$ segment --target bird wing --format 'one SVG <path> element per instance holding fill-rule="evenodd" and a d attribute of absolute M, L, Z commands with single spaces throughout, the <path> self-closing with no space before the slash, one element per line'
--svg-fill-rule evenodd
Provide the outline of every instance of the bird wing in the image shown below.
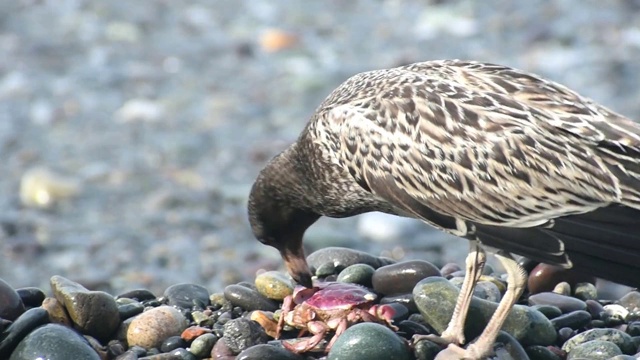
<path fill-rule="evenodd" d="M 472 63 L 464 65 L 430 62 L 356 77 L 348 87 L 360 94 L 345 101 L 334 101 L 325 110 L 326 124 L 338 133 L 338 160 L 362 187 L 392 204 L 400 210 L 456 235 L 479 238 L 486 244 L 548 262 L 569 265 L 565 252 L 565 238 L 573 233 L 572 226 L 562 234 L 552 231 L 553 220 L 591 212 L 617 202 L 640 209 L 639 190 L 640 129 L 637 125 L 557 84 L 508 68 Z M 627 240 L 640 248 L 640 239 Z"/>

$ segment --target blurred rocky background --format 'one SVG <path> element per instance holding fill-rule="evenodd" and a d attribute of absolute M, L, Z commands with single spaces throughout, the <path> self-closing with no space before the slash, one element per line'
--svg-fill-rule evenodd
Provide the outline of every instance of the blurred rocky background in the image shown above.
<path fill-rule="evenodd" d="M 244 208 L 250 187 L 261 166 L 295 139 L 316 107 L 333 88 L 356 72 L 433 59 L 460 58 L 500 63 L 535 72 L 566 85 L 631 118 L 640 119 L 640 0 L 488 1 L 307 1 L 285 0 L 182 1 L 0 0 L 0 277 L 15 287 L 36 286 L 47 288 L 50 276 L 59 274 L 94 288 L 116 292 L 143 286 L 159 294 L 169 285 L 181 282 L 200 283 L 214 292 L 227 284 L 254 277 L 259 269 L 278 269 L 282 264 L 275 250 L 260 245 L 251 236 Z M 349 220 L 322 220 L 307 233 L 309 250 L 330 245 L 347 246 L 395 258 L 422 258 L 441 265 L 449 261 L 463 261 L 467 242 L 442 235 L 415 221 L 371 213 Z"/>

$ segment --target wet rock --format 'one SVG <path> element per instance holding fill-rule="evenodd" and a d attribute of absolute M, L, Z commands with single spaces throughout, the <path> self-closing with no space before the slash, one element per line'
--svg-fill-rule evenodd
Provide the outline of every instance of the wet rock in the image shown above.
<path fill-rule="evenodd" d="M 550 305 L 534 305 L 530 307 L 542 313 L 550 320 L 559 316 L 562 315 L 562 312 L 558 307 Z"/>
<path fill-rule="evenodd" d="M 207 333 L 200 336 L 194 340 L 191 344 L 190 348 L 190 352 L 194 354 L 197 358 L 205 358 L 209 357 L 210 353 L 218 339 L 217 336 L 211 333 Z"/>
<path fill-rule="evenodd" d="M 598 302 L 594 300 L 586 300 L 585 302 L 587 306 L 587 310 L 591 315 L 593 319 L 600 319 L 601 315 L 604 311 L 604 307 Z"/>
<path fill-rule="evenodd" d="M 445 279 L 440 277 L 430 277 L 419 282 L 413 290 L 414 300 L 426 322 L 440 334 L 445 329 L 451 318 L 459 290 Z M 550 345 L 556 340 L 556 330 L 548 319 L 542 314 L 525 306 L 516 305 L 510 312 L 502 328 L 525 345 Z M 497 308 L 497 304 L 473 297 L 470 308 L 465 328 L 465 335 L 467 339 L 472 339 L 480 334 Z"/>
<path fill-rule="evenodd" d="M 631 291 L 626 294 L 619 299 L 618 304 L 624 307 L 628 311 L 633 314 L 634 313 L 640 313 L 640 292 L 636 291 Z"/>
<path fill-rule="evenodd" d="M 576 345 L 572 350 L 568 352 L 567 360 L 581 359 L 598 360 L 607 360 L 614 356 L 622 354 L 620 348 L 612 342 L 600 340 L 592 340 Z"/>
<path fill-rule="evenodd" d="M 72 327 L 72 322 L 66 310 L 61 302 L 54 298 L 45 298 L 42 304 L 42 308 L 46 310 L 49 315 L 50 322 Z"/>
<path fill-rule="evenodd" d="M 143 312 L 144 308 L 144 307 L 141 303 L 137 302 L 130 302 L 132 303 L 123 304 L 118 306 L 118 310 L 121 321 L 130 318 L 139 314 Z"/>
<path fill-rule="evenodd" d="M 204 309 L 209 303 L 209 293 L 207 289 L 199 285 L 186 283 L 183 283 L 170 286 L 165 290 L 164 295 L 168 301 L 168 305 L 186 309 Z"/>
<path fill-rule="evenodd" d="M 46 296 L 44 292 L 40 289 L 35 287 L 28 287 L 22 288 L 16 290 L 16 291 L 23 303 L 26 307 L 36 307 L 41 306 Z M 0 303 L 2 303 L 1 299 Z"/>
<path fill-rule="evenodd" d="M 8 283 L 1 279 L 0 280 L 0 317 L 12 321 L 18 318 L 25 310 L 24 305 L 19 295 Z"/>
<path fill-rule="evenodd" d="M 356 264 L 349 266 L 339 273 L 337 280 L 338 282 L 359 284 L 368 287 L 372 287 L 372 280 L 375 270 L 372 266 L 365 264 Z"/>
<path fill-rule="evenodd" d="M 586 282 L 595 283 L 595 278 L 578 271 L 567 269 L 557 266 L 540 263 L 530 272 L 527 285 L 530 293 L 535 294 L 542 292 L 551 292 L 557 284 L 561 282 L 567 282 L 572 287 L 581 282 Z"/>
<path fill-rule="evenodd" d="M 590 323 L 592 319 L 590 314 L 586 311 L 578 310 L 557 317 L 551 320 L 551 324 L 552 323 L 556 329 L 567 327 L 575 330 L 580 329 L 584 327 Z"/>
<path fill-rule="evenodd" d="M 144 301 L 156 299 L 156 296 L 150 291 L 146 289 L 136 289 L 134 290 L 128 291 L 117 296 L 116 299 L 126 298 L 135 300 L 139 302 L 144 302 Z"/>
<path fill-rule="evenodd" d="M 208 328 L 197 326 L 191 326 L 183 331 L 180 336 L 183 339 L 188 342 L 191 342 L 201 335 L 212 332 L 212 330 Z"/>
<path fill-rule="evenodd" d="M 267 336 L 263 328 L 255 322 L 244 318 L 239 318 L 227 322 L 224 326 L 224 337 L 226 344 L 233 353 L 237 354 L 253 346 L 260 344 L 265 344 L 268 340 Z"/>
<path fill-rule="evenodd" d="M 1 334 L 3 338 L 0 342 L 0 358 L 6 358 L 22 339 L 34 329 L 49 322 L 49 319 L 47 311 L 41 308 L 33 308 L 26 311 L 18 318 Z"/>
<path fill-rule="evenodd" d="M 413 345 L 413 350 L 416 360 L 434 360 L 439 352 L 442 350 L 441 346 L 429 340 L 425 339 L 422 339 Z"/>
<path fill-rule="evenodd" d="M 626 333 L 633 337 L 638 336 L 640 336 L 640 321 L 633 321 L 627 325 Z"/>
<path fill-rule="evenodd" d="M 600 318 L 604 321 L 605 325 L 610 326 L 614 326 L 619 325 L 624 323 L 626 319 L 629 314 L 628 310 L 622 306 L 618 304 L 610 304 L 603 307 L 604 311 L 601 314 Z"/>
<path fill-rule="evenodd" d="M 52 290 L 56 299 L 63 304 L 75 326 L 84 334 L 93 336 L 100 340 L 108 340 L 120 324 L 120 319 L 117 305 L 114 298 L 106 292 L 96 291 L 90 291 L 79 284 L 69 280 L 60 276 L 53 276 L 50 280 Z"/>
<path fill-rule="evenodd" d="M 164 353 L 169 352 L 178 348 L 186 348 L 188 343 L 184 340 L 183 340 L 181 336 L 170 336 L 162 341 L 162 343 L 160 346 L 160 350 Z"/>
<path fill-rule="evenodd" d="M 448 279 L 450 275 L 454 273 L 462 270 L 460 266 L 458 264 L 454 263 L 447 263 L 440 269 L 441 275 L 442 276 Z"/>
<path fill-rule="evenodd" d="M 218 340 L 214 346 L 211 353 L 211 358 L 218 360 L 232 360 L 236 359 L 236 354 L 231 350 L 227 344 L 226 339 L 223 337 Z"/>
<path fill-rule="evenodd" d="M 562 358 L 547 347 L 538 345 L 526 347 L 525 350 L 530 360 L 562 360 Z"/>
<path fill-rule="evenodd" d="M 274 311 L 278 309 L 278 304 L 262 295 L 258 291 L 238 284 L 232 284 L 224 288 L 224 295 L 227 300 L 231 302 L 234 306 L 238 306 L 248 311 L 259 310 L 270 311 Z"/>
<path fill-rule="evenodd" d="M 292 352 L 281 347 L 278 347 L 266 344 L 260 344 L 249 348 L 241 352 L 237 357 L 238 360 L 260 360 L 264 359 L 281 360 L 305 360 L 306 357 Z"/>
<path fill-rule="evenodd" d="M 409 260 L 380 267 L 373 273 L 372 283 L 374 291 L 386 295 L 393 295 L 410 293 L 416 284 L 423 279 L 432 276 L 440 276 L 440 272 L 438 268 L 429 262 L 422 260 Z"/>
<path fill-rule="evenodd" d="M 494 348 L 496 359 L 509 359 L 520 360 L 528 360 L 528 356 L 525 350 L 519 342 L 513 337 L 509 334 L 504 331 L 500 331 L 496 339 L 496 345 Z"/>
<path fill-rule="evenodd" d="M 412 360 L 414 356 L 402 338 L 386 327 L 382 325 L 374 323 L 359 323 L 347 329 L 337 340 L 329 352 L 327 360 L 347 359 L 354 360 L 376 360 L 380 359 L 389 360 Z"/>
<path fill-rule="evenodd" d="M 633 354 L 636 350 L 631 336 L 619 330 L 610 328 L 608 329 L 592 329 L 576 335 L 563 344 L 562 349 L 563 350 L 569 353 L 577 346 L 584 343 L 594 340 L 599 340 L 613 343 L 625 354 Z"/>
<path fill-rule="evenodd" d="M 376 269 L 389 263 L 384 260 L 364 252 L 342 247 L 327 247 L 314 252 L 307 257 L 308 263 L 314 273 L 317 268 L 324 264 L 329 263 L 334 264 L 335 268 L 340 267 L 343 269 L 351 265 L 358 264 L 367 264 Z"/>
<path fill-rule="evenodd" d="M 132 319 L 126 333 L 127 343 L 131 346 L 139 346 L 147 349 L 159 347 L 166 338 L 179 335 L 187 327 L 188 323 L 183 314 L 178 310 L 169 306 L 161 306 L 148 310 Z"/>
<path fill-rule="evenodd" d="M 414 335 L 428 335 L 432 333 L 429 328 L 422 324 L 408 319 L 399 322 L 394 324 L 399 328 L 399 332 L 405 333 L 407 338 L 411 338 Z"/>
<path fill-rule="evenodd" d="M 501 293 L 498 287 L 493 282 L 485 281 L 479 281 L 474 289 L 474 296 L 475 296 L 481 299 L 497 303 L 501 300 Z"/>
<path fill-rule="evenodd" d="M 571 295 L 571 285 L 568 284 L 570 283 L 565 282 L 561 282 L 557 284 L 556 285 L 552 291 L 554 293 L 562 295 L 569 296 Z"/>
<path fill-rule="evenodd" d="M 385 304 L 398 303 L 404 305 L 410 312 L 414 313 L 419 312 L 415 304 L 412 293 L 407 293 L 409 294 L 405 294 L 390 296 L 386 296 L 380 299 L 380 304 Z"/>
<path fill-rule="evenodd" d="M 287 296 L 291 295 L 293 291 L 293 286 L 291 281 L 288 276 L 278 271 L 268 271 L 258 275 L 255 280 L 255 286 L 258 292 L 267 298 L 278 301 L 282 301 Z"/>
<path fill-rule="evenodd" d="M 10 360 L 32 360 L 37 358 L 41 359 L 56 360 L 81 359 L 92 360 L 90 359 L 100 360 L 100 357 L 83 336 L 69 328 L 58 324 L 49 324 L 40 327 L 28 334 L 18 345 L 11 355 Z"/>
<path fill-rule="evenodd" d="M 576 284 L 574 292 L 575 297 L 584 301 L 589 300 L 596 300 L 598 297 L 596 285 L 586 282 Z"/>
<path fill-rule="evenodd" d="M 574 336 L 577 332 L 577 331 L 567 327 L 565 327 L 558 330 L 558 343 L 564 343 L 569 339 Z"/>
<path fill-rule="evenodd" d="M 566 313 L 574 311 L 583 310 L 587 309 L 586 303 L 584 301 L 571 297 L 550 292 L 544 292 L 532 295 L 528 298 L 529 305 L 550 305 L 558 307 L 563 313 Z"/>

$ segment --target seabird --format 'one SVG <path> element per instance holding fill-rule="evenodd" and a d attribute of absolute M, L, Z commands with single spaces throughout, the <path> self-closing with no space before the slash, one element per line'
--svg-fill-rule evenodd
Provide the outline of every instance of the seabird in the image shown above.
<path fill-rule="evenodd" d="M 357 74 L 336 88 L 317 109 L 295 143 L 271 160 L 257 177 L 250 194 L 248 209 L 252 231 L 258 240 L 279 250 L 292 278 L 303 286 L 312 287 L 311 276 L 302 247 L 303 233 L 321 216 L 340 218 L 375 211 L 416 218 L 446 232 L 471 240 L 470 252 L 466 260 L 466 274 L 452 319 L 439 339 L 450 344 L 448 350 L 458 358 L 479 359 L 489 355 L 498 332 L 510 309 L 525 289 L 526 271 L 512 258 L 511 253 L 633 286 L 640 285 L 640 125 L 557 83 L 505 66 L 471 61 L 445 60 L 425 62 Z M 463 328 L 474 288 L 486 260 L 484 246 L 497 249 L 496 256 L 506 269 L 509 287 L 482 335 L 464 349 Z"/>

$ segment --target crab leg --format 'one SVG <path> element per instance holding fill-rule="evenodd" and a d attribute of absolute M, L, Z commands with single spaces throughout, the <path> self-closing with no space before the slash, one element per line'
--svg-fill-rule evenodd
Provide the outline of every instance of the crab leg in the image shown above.
<path fill-rule="evenodd" d="M 292 345 L 286 341 L 282 342 L 282 345 L 287 349 L 293 352 L 298 353 L 303 353 L 309 351 L 318 345 L 323 339 L 326 334 L 330 329 L 327 325 L 322 322 L 318 321 L 312 321 L 307 324 L 308 331 L 314 335 L 309 339 L 298 342 Z M 327 350 L 328 351 L 333 342 L 333 339 Z M 346 329 L 346 323 L 345 326 Z"/>

